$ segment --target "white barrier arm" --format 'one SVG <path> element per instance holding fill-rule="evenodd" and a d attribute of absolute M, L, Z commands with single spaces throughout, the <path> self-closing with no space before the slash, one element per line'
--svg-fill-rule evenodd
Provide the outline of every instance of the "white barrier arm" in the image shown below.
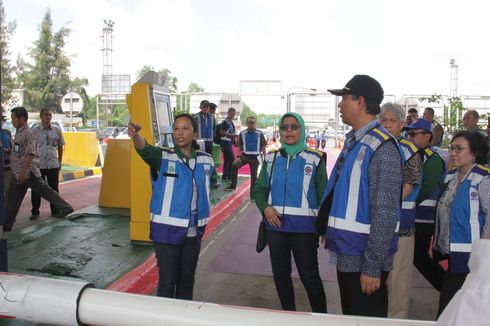
<path fill-rule="evenodd" d="M 4 273 L 0 273 L 1 296 L 0 301 L 0 314 L 33 322 L 62 325 L 77 325 L 77 323 L 96 325 L 132 326 L 141 325 L 150 326 L 154 325 L 179 326 L 189 325 L 212 326 L 241 326 L 264 325 L 296 326 L 300 325 L 317 326 L 335 325 L 346 326 L 370 326 L 407 325 L 420 326 L 435 325 L 436 322 L 404 320 L 321 314 L 302 312 L 291 312 L 214 304 L 124 293 L 90 288 L 90 284 Z"/>
<path fill-rule="evenodd" d="M 83 294 L 80 302 L 79 313 L 80 320 L 85 323 L 93 325 L 135 326 L 133 325 L 158 326 L 164 325 L 179 326 L 197 325 L 202 326 L 236 326 L 269 325 L 296 326 L 300 325 L 317 326 L 335 325 L 344 326 L 380 326 L 397 325 L 406 326 L 410 325 L 417 326 L 435 325 L 435 322 L 425 321 L 400 320 L 381 318 L 370 318 L 350 316 L 319 314 L 304 312 L 291 312 L 207 303 L 146 296 L 94 289 L 87 289 Z"/>
<path fill-rule="evenodd" d="M 0 315 L 5 318 L 16 318 L 32 322 L 62 325 L 78 325 L 77 316 L 77 307 L 80 296 L 86 288 L 94 286 L 89 283 L 75 282 L 29 276 L 16 274 L 0 273 Z"/>

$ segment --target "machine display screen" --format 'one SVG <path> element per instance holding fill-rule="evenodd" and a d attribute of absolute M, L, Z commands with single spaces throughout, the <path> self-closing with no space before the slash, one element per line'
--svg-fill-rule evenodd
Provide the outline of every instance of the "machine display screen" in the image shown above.
<path fill-rule="evenodd" d="M 154 92 L 155 116 L 152 115 L 153 125 L 153 129 L 155 137 L 155 143 L 165 146 L 173 147 L 173 140 L 172 136 L 173 126 L 173 116 L 171 107 L 170 102 L 170 98 L 168 94 Z"/>

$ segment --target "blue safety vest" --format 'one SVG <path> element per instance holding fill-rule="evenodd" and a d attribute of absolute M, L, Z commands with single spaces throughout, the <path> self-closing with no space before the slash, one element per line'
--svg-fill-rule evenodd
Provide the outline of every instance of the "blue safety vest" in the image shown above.
<path fill-rule="evenodd" d="M 482 209 L 478 191 L 481 181 L 485 178 L 489 178 L 490 174 L 490 169 L 477 163 L 472 169 L 464 181 L 459 184 L 454 198 L 451 205 L 450 214 L 450 271 L 458 273 L 469 273 L 468 262 L 471 251 L 472 244 L 484 236 L 485 215 Z M 448 172 L 444 184 L 447 186 L 455 176 L 455 170 Z M 436 228 L 435 240 L 437 244 L 438 232 Z"/>
<path fill-rule="evenodd" d="M 227 133 L 232 134 L 236 133 L 235 132 L 235 127 L 232 121 L 227 119 L 226 119 L 222 122 L 222 126 L 224 124 L 226 124 L 228 128 L 227 129 Z M 223 141 L 229 143 L 233 140 L 226 136 L 222 136 L 224 137 L 221 137 L 221 141 Z"/>
<path fill-rule="evenodd" d="M 262 132 L 258 130 L 248 131 L 249 130 L 245 130 L 241 132 L 239 136 L 241 140 L 242 144 L 242 148 L 243 152 L 247 155 L 259 155 L 261 152 L 261 138 Z"/>
<path fill-rule="evenodd" d="M 182 244 L 187 236 L 187 230 L 189 226 L 198 226 L 197 237 L 202 237 L 205 227 L 208 222 L 210 210 L 209 194 L 211 178 L 214 171 L 213 158 L 208 154 L 197 150 L 196 155 L 195 162 L 191 162 L 187 165 L 179 158 L 174 149 L 162 148 L 162 158 L 157 180 L 151 178 L 152 190 L 152 196 L 150 206 L 151 217 L 150 228 L 150 238 L 155 242 L 171 244 Z M 193 185 L 194 181 L 197 189 L 197 212 L 191 212 L 191 205 L 193 197 Z"/>
<path fill-rule="evenodd" d="M 274 231 L 285 232 L 310 233 L 316 233 L 315 225 L 319 204 L 317 198 L 317 193 L 315 180 L 319 163 L 325 153 L 308 148 L 297 154 L 294 158 L 281 151 L 275 155 L 274 151 L 267 154 L 265 160 L 266 168 L 266 182 L 269 183 L 271 168 L 272 172 L 271 189 L 269 193 L 268 201 L 269 205 L 275 208 L 281 215 L 281 227 L 277 228 L 272 226 L 266 221 L 266 228 Z M 272 169 L 272 163 L 274 160 L 274 168 Z"/>
<path fill-rule="evenodd" d="M 369 187 L 368 183 L 369 167 L 371 159 L 378 147 L 386 141 L 397 141 L 378 123 L 349 149 L 345 146 L 340 154 L 328 183 L 327 188 L 323 196 L 324 201 L 330 191 L 334 191 L 331 209 L 328 220 L 327 233 L 327 247 L 334 252 L 345 255 L 354 256 L 361 256 L 365 250 L 370 232 L 371 222 L 371 209 L 369 201 Z M 398 229 L 397 225 L 390 250 L 390 255 L 396 252 L 398 237 L 396 233 Z M 340 159 L 344 161 L 337 181 L 335 181 Z M 398 210 L 397 220 L 400 216 L 400 210 Z"/>
<path fill-rule="evenodd" d="M 419 180 L 418 184 L 414 184 L 412 190 L 408 195 L 402 202 L 402 210 L 400 220 L 400 229 L 404 230 L 408 230 L 412 229 L 415 225 L 416 207 L 416 200 L 420 190 L 420 186 L 421 180 Z M 401 138 L 399 141 L 399 149 L 405 164 L 407 164 L 407 161 L 415 155 L 420 155 L 420 149 L 417 145 L 405 138 Z"/>
<path fill-rule="evenodd" d="M 213 140 L 214 130 L 214 116 L 209 113 L 206 118 L 200 113 L 198 113 L 194 115 L 194 116 L 197 122 L 198 128 L 198 134 L 197 138 L 202 139 L 206 141 L 211 141 Z"/>
<path fill-rule="evenodd" d="M 435 218 L 436 214 L 436 210 L 437 202 L 440 196 L 440 192 L 442 183 L 443 183 L 446 169 L 444 160 L 440 157 L 435 148 L 429 147 L 423 150 L 424 157 L 423 160 L 424 166 L 427 162 L 434 154 L 442 162 L 443 166 L 443 172 L 440 177 L 440 181 L 438 185 L 434 191 L 430 194 L 429 198 L 424 200 L 416 206 L 416 223 L 434 223 Z"/>

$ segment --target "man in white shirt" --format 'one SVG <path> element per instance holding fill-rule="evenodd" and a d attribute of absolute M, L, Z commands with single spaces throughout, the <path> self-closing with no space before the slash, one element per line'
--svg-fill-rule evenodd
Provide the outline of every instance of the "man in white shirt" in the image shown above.
<path fill-rule="evenodd" d="M 37 141 L 37 147 L 39 158 L 41 175 L 41 179 L 45 179 L 50 187 L 57 192 L 59 192 L 58 188 L 59 180 L 59 172 L 61 165 L 63 152 L 64 140 L 61 130 L 57 127 L 51 124 L 52 117 L 52 113 L 49 108 L 43 108 L 40 113 L 41 124 L 36 126 L 32 129 Z M 33 191 L 31 194 L 31 200 L 32 206 L 30 219 L 33 220 L 39 218 L 39 210 L 41 202 L 41 197 Z M 51 215 L 55 217 L 58 213 L 58 209 L 52 204 L 50 204 L 51 211 Z"/>

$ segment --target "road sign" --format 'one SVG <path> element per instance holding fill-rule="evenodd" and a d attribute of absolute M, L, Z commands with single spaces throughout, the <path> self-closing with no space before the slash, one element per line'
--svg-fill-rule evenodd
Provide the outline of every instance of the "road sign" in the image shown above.
<path fill-rule="evenodd" d="M 61 100 L 61 107 L 64 113 L 70 116 L 70 115 L 74 116 L 78 115 L 81 111 L 83 107 L 83 101 L 80 95 L 76 93 L 72 92 L 68 92 Z"/>

